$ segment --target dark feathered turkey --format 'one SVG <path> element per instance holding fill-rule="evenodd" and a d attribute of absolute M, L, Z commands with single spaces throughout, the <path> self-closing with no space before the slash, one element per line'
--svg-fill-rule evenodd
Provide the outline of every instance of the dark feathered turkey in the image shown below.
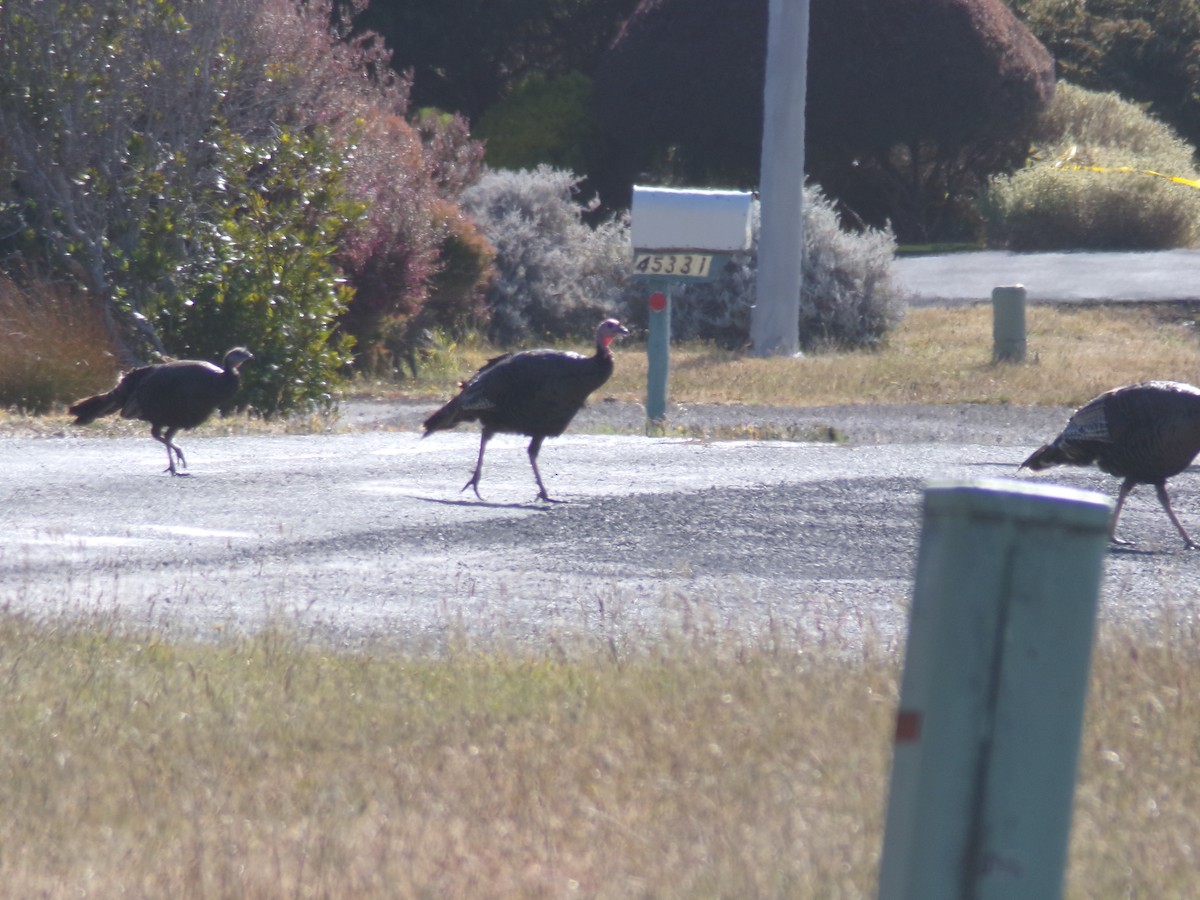
<path fill-rule="evenodd" d="M 216 409 L 235 395 L 240 383 L 239 366 L 254 356 L 247 349 L 237 346 L 226 353 L 221 367 L 201 360 L 179 360 L 136 368 L 121 376 L 111 391 L 81 400 L 70 407 L 69 412 L 76 416 L 75 424 L 85 425 L 119 410 L 122 418 L 142 420 L 151 423 L 151 436 L 167 447 L 168 471 L 173 475 L 186 475 L 176 469 L 176 456 L 180 467 L 187 468 L 183 451 L 172 441 L 178 430 L 195 428 L 209 418 Z"/>
<path fill-rule="evenodd" d="M 1167 480 L 1187 468 L 1200 450 L 1200 388 L 1176 382 L 1151 382 L 1122 387 L 1100 395 L 1075 412 L 1060 435 L 1033 453 L 1021 466 L 1035 471 L 1062 464 L 1084 466 L 1094 464 L 1104 472 L 1123 478 L 1109 532 L 1113 543 L 1127 544 L 1115 537 L 1117 520 L 1127 496 L 1137 484 L 1153 484 L 1162 507 L 1190 550 L 1197 547 L 1172 509 L 1165 484 Z"/>
<path fill-rule="evenodd" d="M 609 345 L 614 338 L 630 333 L 616 319 L 609 319 L 599 324 L 596 334 L 596 350 L 593 356 L 554 350 L 529 350 L 492 358 L 469 380 L 461 385 L 460 393 L 424 421 L 425 434 L 455 427 L 458 423 L 477 421 L 483 427 L 477 462 L 472 476 L 462 489 L 472 487 L 479 498 L 478 486 L 487 442 L 497 433 L 513 433 L 531 436 L 528 455 L 539 490 L 538 498 L 555 503 L 548 495 L 537 466 L 537 458 L 544 438 L 561 435 L 590 394 L 606 382 L 612 374 L 614 363 Z"/>

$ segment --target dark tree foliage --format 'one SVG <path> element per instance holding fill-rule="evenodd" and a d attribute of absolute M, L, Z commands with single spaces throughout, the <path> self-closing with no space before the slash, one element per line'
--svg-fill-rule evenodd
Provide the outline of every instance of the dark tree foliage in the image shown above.
<path fill-rule="evenodd" d="M 1067 4 L 1050 0 L 1009 0 L 1015 11 L 1054 55 L 1059 76 L 1066 81 L 1094 90 L 1117 92 L 1124 98 L 1148 105 L 1149 111 L 1178 130 L 1193 146 L 1200 146 L 1200 0 L 1105 0 L 1097 2 Z"/>
<path fill-rule="evenodd" d="M 1025 149 L 1024 130 L 1053 93 L 1053 63 L 1047 51 L 999 0 L 812 0 L 811 10 L 806 152 L 808 172 L 863 221 L 878 225 L 890 219 L 902 240 L 923 240 L 964 227 L 960 220 L 948 225 L 988 174 L 1020 161 Z M 633 180 L 644 175 L 753 185 L 759 164 L 767 15 L 767 0 L 643 0 L 596 72 L 594 87 L 596 117 L 607 142 L 592 176 L 606 202 L 622 202 Z"/>
<path fill-rule="evenodd" d="M 342 0 L 342 18 L 351 18 L 355 32 L 374 32 L 382 36 L 392 53 L 396 71 L 413 71 L 412 103 L 415 108 L 430 106 L 463 114 L 472 122 L 529 75 L 559 76 L 572 71 L 589 72 L 607 48 L 618 26 L 635 6 L 638 0 L 441 0 L 435 3 L 406 0 L 371 0 L 363 6 L 360 0 Z"/>
<path fill-rule="evenodd" d="M 1054 74 L 1051 55 L 999 0 L 815 0 L 811 39 L 808 126 L 810 154 L 809 171 L 845 204 L 874 225 L 890 219 L 903 241 L 975 237 L 974 198 L 990 174 L 1020 166 L 1028 153 L 1028 127 L 1053 94 Z"/>
<path fill-rule="evenodd" d="M 651 170 L 662 180 L 747 187 L 757 183 L 762 131 L 762 100 L 767 30 L 767 0 L 642 0 L 632 17 L 624 24 L 611 50 L 599 64 L 593 82 L 593 108 L 600 139 L 588 171 L 605 204 L 628 205 L 634 179 Z"/>

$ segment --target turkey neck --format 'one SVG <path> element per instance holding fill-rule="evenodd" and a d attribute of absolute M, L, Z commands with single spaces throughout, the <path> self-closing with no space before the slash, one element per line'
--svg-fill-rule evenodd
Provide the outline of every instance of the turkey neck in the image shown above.
<path fill-rule="evenodd" d="M 240 385 L 240 372 L 238 367 L 224 367 L 221 377 L 221 393 L 226 397 L 232 397 L 236 392 Z"/>

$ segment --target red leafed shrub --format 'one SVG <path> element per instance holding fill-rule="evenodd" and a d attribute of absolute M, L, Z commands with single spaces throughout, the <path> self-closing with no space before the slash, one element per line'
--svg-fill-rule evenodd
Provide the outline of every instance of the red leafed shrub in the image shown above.
<path fill-rule="evenodd" d="M 427 144 L 419 130 L 397 115 L 382 115 L 361 124 L 348 170 L 349 193 L 364 204 L 363 217 L 351 228 L 341 259 L 356 294 L 342 323 L 356 338 L 360 361 L 369 368 L 395 367 L 397 353 L 406 355 L 415 333 L 433 327 L 457 332 L 485 317 L 481 291 L 488 278 L 492 256 L 488 243 L 453 201 L 443 196 L 469 168 L 460 158 L 471 149 L 427 124 L 426 131 L 436 139 Z"/>
<path fill-rule="evenodd" d="M 440 236 L 433 220 L 432 207 L 438 199 L 432 182 L 427 178 L 422 143 L 409 124 L 398 115 L 381 115 L 360 123 L 353 158 L 347 165 L 348 193 L 365 205 L 362 218 L 354 224 L 342 250 L 341 261 L 355 289 L 355 298 L 342 323 L 363 342 L 379 337 L 374 334 L 387 319 L 412 317 L 425 301 L 429 281 L 437 270 Z"/>
<path fill-rule="evenodd" d="M 343 164 L 347 196 L 361 204 L 362 214 L 348 229 L 338 250 L 338 261 L 355 294 L 339 324 L 356 338 L 358 363 L 372 366 L 391 365 L 389 347 L 410 343 L 411 332 L 435 325 L 449 327 L 478 318 L 491 258 L 486 243 L 462 217 L 455 200 L 464 187 L 478 179 L 482 167 L 483 145 L 472 140 L 462 117 L 425 113 L 408 120 L 409 79 L 392 71 L 390 55 L 376 35 L 365 33 L 343 42 L 328 34 L 314 39 L 310 21 L 306 39 L 300 33 L 304 17 L 278 16 L 274 44 L 291 48 L 289 58 L 290 115 L 326 125 L 346 149 Z M 308 15 L 328 22 L 328 3 L 312 3 Z M 436 310 L 424 311 L 431 298 L 436 298 Z"/>

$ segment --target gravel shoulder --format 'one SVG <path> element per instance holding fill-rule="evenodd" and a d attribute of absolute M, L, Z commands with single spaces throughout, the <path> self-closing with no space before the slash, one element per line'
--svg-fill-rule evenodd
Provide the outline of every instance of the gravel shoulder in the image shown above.
<path fill-rule="evenodd" d="M 852 445 L 935 443 L 1017 446 L 1039 445 L 1057 435 L 1073 410 L 1068 407 L 1034 407 L 1003 404 L 872 404 L 802 407 L 783 407 L 741 404 L 678 403 L 668 407 L 668 428 L 680 434 L 727 433 L 755 429 L 773 436 L 796 434 L 808 439 L 834 440 Z M 437 405 L 435 401 L 393 401 L 353 400 L 340 404 L 340 423 L 351 430 L 384 429 L 419 430 L 422 422 Z M 636 434 L 644 433 L 646 424 L 644 408 L 640 403 L 605 399 L 591 402 L 575 419 L 568 432 Z"/>

